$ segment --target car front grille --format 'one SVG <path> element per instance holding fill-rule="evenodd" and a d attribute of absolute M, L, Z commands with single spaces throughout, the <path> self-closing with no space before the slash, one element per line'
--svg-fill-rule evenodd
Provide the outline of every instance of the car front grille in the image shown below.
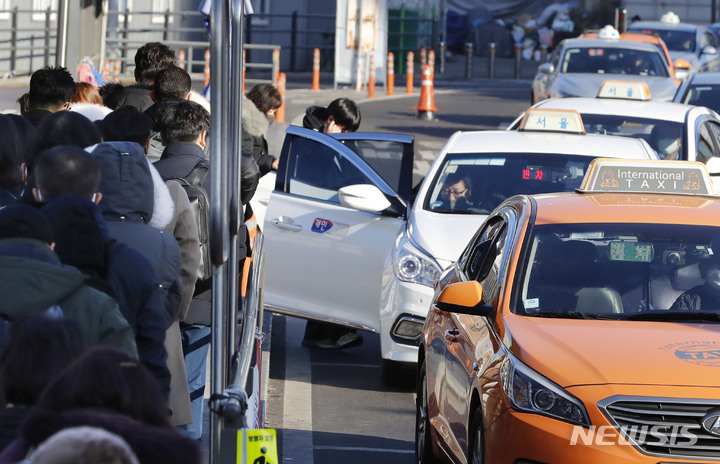
<path fill-rule="evenodd" d="M 597 404 L 613 425 L 621 430 L 629 442 L 645 454 L 664 457 L 720 460 L 720 431 L 716 436 L 703 427 L 703 422 L 714 423 L 716 414 L 720 419 L 720 400 L 710 400 L 614 396 Z"/>

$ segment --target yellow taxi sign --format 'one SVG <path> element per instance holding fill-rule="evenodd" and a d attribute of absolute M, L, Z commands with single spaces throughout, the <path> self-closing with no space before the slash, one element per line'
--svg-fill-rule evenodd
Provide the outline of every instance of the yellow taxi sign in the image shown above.
<path fill-rule="evenodd" d="M 651 99 L 651 94 L 647 83 L 640 81 L 628 81 L 606 80 L 601 85 L 596 98 L 628 99 L 631 100 L 647 101 Z"/>
<path fill-rule="evenodd" d="M 714 195 L 713 185 L 705 165 L 699 162 L 681 161 L 646 160 L 630 160 L 603 158 L 597 158 L 591 162 L 586 173 L 579 191 L 589 192 L 636 193 L 661 194 L 705 195 Z"/>
<path fill-rule="evenodd" d="M 578 111 L 574 110 L 547 109 L 539 108 L 532 108 L 527 110 L 525 115 L 519 126 L 518 130 L 525 131 L 563 132 L 564 133 L 585 134 L 584 124 Z"/>

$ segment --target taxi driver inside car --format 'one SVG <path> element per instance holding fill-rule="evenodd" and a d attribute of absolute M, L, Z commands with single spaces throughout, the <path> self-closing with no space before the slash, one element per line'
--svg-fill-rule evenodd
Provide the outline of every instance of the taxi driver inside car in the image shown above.
<path fill-rule="evenodd" d="M 431 315 L 426 322 L 418 381 L 417 453 L 422 456 L 430 452 L 424 441 L 431 439 L 434 457 L 456 454 L 454 459 L 487 462 L 581 462 L 585 459 L 621 459 L 625 462 L 656 462 L 658 456 L 690 462 L 705 462 L 705 454 L 693 454 L 694 445 L 720 435 L 720 399 L 712 388 L 718 376 L 712 372 L 685 369 L 681 380 L 671 374 L 684 363 L 720 367 L 719 342 L 692 342 L 718 332 L 713 324 L 720 322 L 720 305 L 676 311 L 677 287 L 664 294 L 651 284 L 672 267 L 678 280 L 694 266 L 701 271 L 692 281 L 713 285 L 710 269 L 720 272 L 720 229 L 712 222 L 720 207 L 705 165 L 695 162 L 595 159 L 576 193 L 513 197 L 497 208 L 463 253 L 456 266 L 445 271 L 438 281 Z M 595 263 L 583 273 L 598 279 L 575 293 L 583 302 L 557 298 L 564 288 L 572 288 L 571 275 L 582 272 L 579 263 L 595 252 Z M 551 262 L 560 277 L 555 291 L 548 289 Z M 611 291 L 612 287 L 632 277 L 647 291 L 635 291 L 635 282 Z M 499 221 L 510 208 L 518 208 L 516 220 Z M 458 402 L 445 396 L 474 395 L 479 388 L 478 397 Z M 456 391 L 454 384 L 468 379 L 475 386 Z M 658 350 L 675 352 L 673 359 L 656 358 Z M 578 455 L 563 457 L 562 442 Z M 435 372 L 449 355 L 452 366 Z M 646 416 L 654 414 L 670 415 L 669 420 Z M 473 430 L 462 430 L 448 424 L 463 424 Z M 554 423 L 532 418 L 539 416 L 560 421 Z M 443 336 L 456 342 L 444 348 Z M 693 413 L 683 409 L 685 404 L 696 405 Z M 509 444 L 518 440 L 525 444 L 517 448 Z M 648 321 L 616 324 L 607 321 Z M 614 444 L 633 445 L 610 450 Z M 497 291 L 506 294 L 496 301 Z M 635 208 L 625 212 L 625 203 Z M 583 206 L 588 199 L 593 208 Z"/>

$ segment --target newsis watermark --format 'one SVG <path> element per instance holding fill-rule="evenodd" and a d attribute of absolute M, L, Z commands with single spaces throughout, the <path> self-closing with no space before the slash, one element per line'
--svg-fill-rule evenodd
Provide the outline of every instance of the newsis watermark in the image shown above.
<path fill-rule="evenodd" d="M 617 427 L 609 425 L 584 427 L 574 425 L 569 445 L 604 446 L 626 445 L 651 446 L 692 446 L 698 442 L 698 436 L 691 431 L 693 427 L 674 425 L 638 425 Z"/>

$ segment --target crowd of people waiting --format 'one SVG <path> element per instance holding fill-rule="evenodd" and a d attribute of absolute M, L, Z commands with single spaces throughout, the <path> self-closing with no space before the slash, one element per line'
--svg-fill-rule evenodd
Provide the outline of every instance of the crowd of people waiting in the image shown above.
<path fill-rule="evenodd" d="M 32 73 L 28 91 L 18 99 L 19 114 L 0 114 L 0 381 L 0 463 L 79 464 L 104 463 L 200 463 L 207 356 L 211 337 L 211 272 L 208 274 L 207 235 L 196 207 L 198 189 L 207 197 L 212 196 L 207 148 L 211 104 L 192 89 L 191 75 L 176 65 L 175 51 L 160 42 L 140 46 L 135 55 L 134 84 L 109 83 L 99 87 L 76 81 L 65 67 L 48 66 Z M 272 84 L 258 84 L 247 92 L 242 105 L 241 201 L 245 219 L 239 226 L 239 256 L 244 260 L 250 253 L 256 226 L 250 203 L 261 176 L 278 169 L 278 159 L 269 153 L 265 135 L 283 98 Z M 338 99 L 326 107 L 309 107 L 303 126 L 326 133 L 356 131 L 361 117 L 353 100 Z M 363 339 L 353 331 L 326 324 L 309 324 L 303 346 L 338 349 L 360 345 Z"/>
<path fill-rule="evenodd" d="M 99 88 L 75 80 L 65 67 L 49 66 L 33 72 L 28 91 L 18 99 L 19 114 L 0 114 L 0 332 L 0 463 L 95 463 L 200 463 L 206 362 L 210 340 L 211 278 L 203 271 L 203 233 L 185 186 L 196 183 L 188 177 L 210 170 L 206 152 L 210 122 L 210 102 L 192 90 L 191 75 L 176 65 L 175 51 L 160 42 L 140 46 L 135 55 L 135 84 L 109 83 Z M 241 202 L 247 206 L 262 172 L 278 166 L 260 137 L 257 146 L 242 154 Z M 242 224 L 239 257 L 247 256 L 251 238 Z M 204 174 L 196 184 L 211 196 L 209 176 Z"/>

